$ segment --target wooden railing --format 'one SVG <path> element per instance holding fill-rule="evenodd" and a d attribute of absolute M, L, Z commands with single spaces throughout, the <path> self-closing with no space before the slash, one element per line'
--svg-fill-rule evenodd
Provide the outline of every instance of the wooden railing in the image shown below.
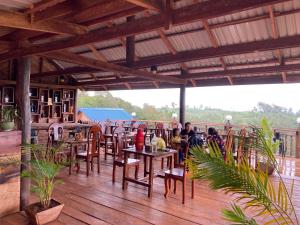
<path fill-rule="evenodd" d="M 296 129 L 280 128 L 273 128 L 278 132 L 279 132 L 283 141 L 284 147 L 285 156 L 294 157 L 296 157 Z M 226 124 L 222 123 L 211 123 L 207 122 L 191 121 L 191 123 L 193 127 L 197 127 L 197 131 L 200 132 L 207 132 L 207 131 L 209 127 L 214 127 L 222 136 L 225 132 L 224 128 Z M 141 123 L 145 123 L 151 128 L 155 128 L 157 123 L 163 123 L 168 124 L 171 128 L 172 121 L 159 120 L 135 120 L 136 122 Z M 251 127 L 246 125 L 230 124 L 230 125 L 236 134 L 243 128 L 249 129 L 250 132 L 251 128 Z M 123 122 L 129 124 L 133 121 L 126 120 L 128 121 L 122 121 Z M 112 122 L 116 122 L 118 121 L 110 121 Z M 121 122 L 119 119 L 118 122 Z"/>

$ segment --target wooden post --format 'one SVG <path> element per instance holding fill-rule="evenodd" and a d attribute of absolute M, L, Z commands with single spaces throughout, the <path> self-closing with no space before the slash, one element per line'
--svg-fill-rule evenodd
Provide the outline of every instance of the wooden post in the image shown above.
<path fill-rule="evenodd" d="M 298 126 L 298 128 L 296 132 L 296 158 L 300 158 L 300 126 Z"/>
<path fill-rule="evenodd" d="M 184 127 L 185 119 L 185 97 L 186 87 L 183 83 L 181 86 L 180 84 L 180 91 L 179 108 L 179 120 L 183 127 Z M 181 75 L 184 76 L 185 72 L 182 68 L 181 73 Z"/>
<path fill-rule="evenodd" d="M 22 144 L 30 144 L 31 134 L 31 126 L 30 119 L 31 121 L 30 104 L 30 99 L 29 95 L 30 83 L 31 57 L 22 57 L 17 60 L 16 83 L 16 99 L 20 115 L 21 116 L 20 127 L 22 131 Z M 25 210 L 23 208 L 29 204 L 30 190 L 30 180 L 27 178 L 21 178 L 20 197 L 20 206 L 21 210 Z M 27 153 L 22 153 L 21 158 L 22 163 L 21 168 L 21 172 L 27 169 L 30 158 L 30 152 L 25 152 Z"/>
<path fill-rule="evenodd" d="M 135 37 L 134 35 L 132 36 L 128 36 L 126 39 L 126 61 L 128 67 L 129 65 L 129 67 L 134 63 L 135 59 Z M 134 20 L 134 16 L 129 16 L 131 17 L 127 17 L 127 22 L 135 21 Z"/>

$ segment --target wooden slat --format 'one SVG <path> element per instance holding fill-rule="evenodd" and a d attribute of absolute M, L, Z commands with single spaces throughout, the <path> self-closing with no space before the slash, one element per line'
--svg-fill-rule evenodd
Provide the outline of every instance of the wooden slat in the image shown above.
<path fill-rule="evenodd" d="M 125 0 L 127 1 L 138 6 L 140 6 L 150 10 L 161 11 L 162 11 L 162 5 L 160 1 L 161 0 Z"/>
<path fill-rule="evenodd" d="M 109 71 L 111 71 L 122 74 L 133 75 L 147 79 L 154 80 L 164 81 L 167 82 L 179 84 L 185 83 L 185 81 L 181 79 L 169 76 L 156 75 L 152 73 L 145 71 L 141 70 L 137 70 L 130 68 L 124 67 L 117 65 L 85 57 L 81 56 L 79 56 L 70 52 L 51 52 L 53 53 L 48 53 L 44 55 L 51 58 L 52 58 L 61 60 L 78 64 L 95 68 L 102 69 Z"/>
<path fill-rule="evenodd" d="M 0 26 L 15 28 L 30 30 L 47 32 L 59 34 L 83 34 L 87 32 L 87 29 L 83 26 L 66 22 L 56 20 L 52 19 L 46 21 L 36 22 L 31 23 L 30 19 L 29 19 L 28 15 L 21 13 L 13 12 L 9 12 L 4 10 L 0 10 Z"/>

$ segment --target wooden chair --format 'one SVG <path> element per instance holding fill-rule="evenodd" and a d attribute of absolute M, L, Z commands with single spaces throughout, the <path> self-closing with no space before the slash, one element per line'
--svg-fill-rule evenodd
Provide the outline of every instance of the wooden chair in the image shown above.
<path fill-rule="evenodd" d="M 247 132 L 245 128 L 243 128 L 239 133 L 239 138 L 238 142 L 237 155 L 235 159 L 238 164 L 241 163 L 242 160 L 244 156 L 245 147 L 246 135 Z"/>
<path fill-rule="evenodd" d="M 86 151 L 82 152 L 77 152 L 76 155 L 76 160 L 84 159 L 86 162 L 86 175 L 89 176 L 89 175 L 90 167 L 93 172 L 93 164 L 94 158 L 97 158 L 97 172 L 100 173 L 100 142 L 102 134 L 101 126 L 97 125 L 93 125 L 89 130 L 87 140 L 87 147 Z M 77 167 L 77 174 L 80 170 L 80 166 L 79 162 L 76 163 Z"/>
<path fill-rule="evenodd" d="M 100 146 L 103 147 L 104 147 L 104 156 L 105 160 L 107 159 L 107 155 L 113 155 L 115 150 L 114 148 L 113 139 L 114 135 L 113 131 L 111 131 L 110 127 L 111 123 L 110 122 L 106 122 L 101 124 L 102 129 L 104 132 L 103 136 L 100 142 Z"/>
<path fill-rule="evenodd" d="M 49 125 L 48 130 L 47 151 L 48 150 L 53 147 L 57 147 L 61 146 L 62 143 L 63 145 L 63 134 L 64 132 L 63 125 L 59 123 L 53 123 Z M 66 162 L 69 158 L 70 153 L 70 149 L 66 148 L 63 148 L 56 152 L 55 156 L 55 161 L 58 162 L 62 163 Z"/>
<path fill-rule="evenodd" d="M 232 129 L 233 128 L 230 128 L 227 133 L 226 137 L 225 146 L 225 161 L 228 161 L 228 155 L 231 154 L 232 154 L 233 144 L 233 137 L 234 133 Z"/>
<path fill-rule="evenodd" d="M 64 128 L 63 130 L 63 125 L 58 123 L 52 123 L 48 128 L 48 135 L 47 148 L 56 146 L 56 145 L 60 144 L 63 140 L 63 134 Z"/>
<path fill-rule="evenodd" d="M 115 180 L 116 167 L 124 167 L 124 154 L 122 150 L 127 147 L 126 139 L 127 141 L 126 133 L 125 129 L 122 127 L 116 127 L 114 133 L 115 135 L 114 140 L 115 150 L 114 155 L 113 166 L 112 181 L 114 184 Z M 135 167 L 135 179 L 139 178 L 138 177 L 139 167 L 140 160 L 136 159 L 128 158 L 127 166 L 130 168 L 131 167 Z M 129 171 L 129 170 L 130 169 L 126 170 Z"/>
<path fill-rule="evenodd" d="M 166 170 L 165 173 L 164 184 L 165 182 L 165 192 L 164 196 L 166 199 L 168 195 L 171 187 L 171 180 L 174 180 L 174 194 L 176 194 L 176 185 L 177 181 L 183 182 L 182 183 L 182 204 L 186 203 L 185 202 L 185 201 L 186 181 L 188 173 L 188 170 L 186 162 L 184 162 L 183 167 L 179 168 L 174 168 L 170 170 Z M 194 196 L 194 181 L 192 178 L 192 184 L 191 197 L 193 200 Z M 188 144 L 185 148 L 184 152 L 185 158 L 189 155 L 188 154 L 189 147 Z"/>

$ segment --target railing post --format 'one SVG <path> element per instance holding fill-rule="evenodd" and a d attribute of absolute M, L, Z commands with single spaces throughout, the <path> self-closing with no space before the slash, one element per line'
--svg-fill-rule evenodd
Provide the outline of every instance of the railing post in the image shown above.
<path fill-rule="evenodd" d="M 296 132 L 296 158 L 300 158 L 300 126 L 298 126 L 298 128 Z"/>

